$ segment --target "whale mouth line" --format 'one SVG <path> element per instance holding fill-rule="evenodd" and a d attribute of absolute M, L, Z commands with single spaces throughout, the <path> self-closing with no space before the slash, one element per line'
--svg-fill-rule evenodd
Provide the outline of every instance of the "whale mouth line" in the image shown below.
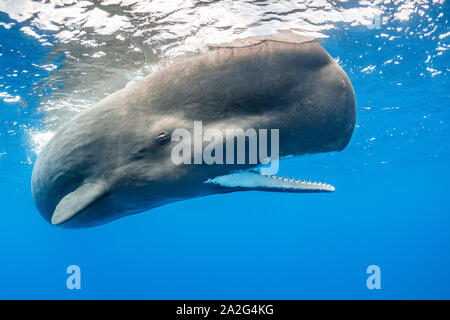
<path fill-rule="evenodd" d="M 241 171 L 222 176 L 219 176 L 212 179 L 208 179 L 205 183 L 209 183 L 221 186 L 227 188 L 234 188 L 238 190 L 253 190 L 264 191 L 287 192 L 309 193 L 316 192 L 335 192 L 335 187 L 327 183 L 315 182 L 297 179 L 274 175 L 270 175 L 253 169 L 251 170 Z"/>

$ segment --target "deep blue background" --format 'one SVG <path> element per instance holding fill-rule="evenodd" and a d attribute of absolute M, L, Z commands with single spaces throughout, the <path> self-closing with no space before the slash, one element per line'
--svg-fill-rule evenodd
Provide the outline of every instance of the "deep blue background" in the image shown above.
<path fill-rule="evenodd" d="M 340 25 L 323 44 L 333 57 L 337 57 L 353 82 L 358 102 L 358 125 L 349 146 L 341 153 L 319 155 L 281 161 L 280 175 L 323 180 L 337 186 L 334 194 L 289 194 L 250 192 L 215 196 L 176 203 L 92 229 L 68 230 L 53 227 L 43 220 L 34 206 L 30 191 L 30 179 L 34 157 L 30 147 L 28 129 L 42 125 L 37 110 L 39 96 L 33 84 L 49 73 L 30 65 L 49 63 L 46 50 L 34 39 L 21 33 L 18 24 L 8 30 L 0 26 L 0 81 L 11 88 L 0 87 L 0 91 L 7 91 L 25 97 L 28 105 L 0 102 L 0 200 L 2 204 L 0 216 L 0 298 L 105 298 L 210 299 L 215 298 L 288 299 L 311 298 L 450 298 L 450 267 L 449 142 L 450 105 L 448 76 L 449 60 L 447 51 L 433 59 L 432 67 L 443 72 L 432 77 L 425 63 L 429 53 L 436 53 L 436 39 L 403 36 L 391 41 L 376 36 L 384 31 L 360 27 L 345 30 Z M 66 290 L 66 267 L 72 264 L 80 265 L 82 273 L 82 291 Z M 365 269 L 372 264 L 380 265 L 382 290 L 367 290 Z M 7 77 L 14 69 L 28 69 L 31 76 Z M 448 32 L 447 22 L 441 19 L 436 35 Z M 369 65 L 377 66 L 373 72 L 360 72 Z M 400 64 L 382 64 L 392 58 Z M 405 23 L 412 26 L 418 22 L 413 19 Z M 8 22 L 7 16 L 1 15 L 1 21 Z"/>

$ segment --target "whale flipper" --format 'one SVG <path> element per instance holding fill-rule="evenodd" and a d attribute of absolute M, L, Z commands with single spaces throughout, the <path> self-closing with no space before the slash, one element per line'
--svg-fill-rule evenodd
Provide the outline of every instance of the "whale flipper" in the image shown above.
<path fill-rule="evenodd" d="M 65 222 L 90 206 L 96 201 L 104 197 L 106 193 L 106 189 L 105 184 L 101 182 L 95 183 L 84 183 L 74 191 L 65 196 L 59 203 L 56 208 L 52 216 L 51 223 L 54 225 L 58 225 Z"/>

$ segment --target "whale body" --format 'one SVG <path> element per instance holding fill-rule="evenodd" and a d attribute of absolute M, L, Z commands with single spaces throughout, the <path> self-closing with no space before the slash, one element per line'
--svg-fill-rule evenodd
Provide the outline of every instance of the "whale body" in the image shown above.
<path fill-rule="evenodd" d="M 253 170 L 260 164 L 175 164 L 170 155 L 175 144 L 170 138 L 176 128 L 192 129 L 195 121 L 202 121 L 203 129 L 248 128 L 277 128 L 279 132 L 279 156 L 284 157 L 343 150 L 352 136 L 356 118 L 356 104 L 354 91 L 348 76 L 316 40 L 289 32 L 281 34 L 248 38 L 225 44 L 210 46 L 200 54 L 162 69 L 127 87 L 112 94 L 78 115 L 58 131 L 39 154 L 34 165 L 31 182 L 32 193 L 37 209 L 49 223 L 65 227 L 91 227 L 176 201 L 219 193 L 250 190 L 293 192 L 330 192 L 335 189 L 327 184 L 315 183 L 263 174 Z"/>

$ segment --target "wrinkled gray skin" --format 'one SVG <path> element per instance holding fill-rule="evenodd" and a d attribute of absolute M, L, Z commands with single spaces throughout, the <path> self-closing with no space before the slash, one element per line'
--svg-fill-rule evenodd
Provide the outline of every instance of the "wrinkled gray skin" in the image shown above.
<path fill-rule="evenodd" d="M 172 202 L 206 195 L 247 189 L 238 187 L 229 188 L 203 182 L 209 179 L 250 167 L 241 165 L 175 165 L 171 159 L 172 147 L 178 143 L 169 139 L 174 128 L 186 128 L 192 132 L 194 119 L 203 121 L 203 130 L 210 128 L 278 128 L 280 133 L 280 156 L 299 155 L 341 150 L 348 144 L 354 128 L 356 113 L 355 97 L 352 86 L 346 74 L 316 41 L 289 33 L 287 34 L 245 39 L 209 49 L 200 55 L 170 66 L 146 77 L 142 80 L 107 97 L 65 125 L 44 148 L 37 158 L 32 175 L 32 192 L 37 208 L 47 221 L 66 227 L 88 227 L 102 224 L 127 215 L 140 212 Z"/>

